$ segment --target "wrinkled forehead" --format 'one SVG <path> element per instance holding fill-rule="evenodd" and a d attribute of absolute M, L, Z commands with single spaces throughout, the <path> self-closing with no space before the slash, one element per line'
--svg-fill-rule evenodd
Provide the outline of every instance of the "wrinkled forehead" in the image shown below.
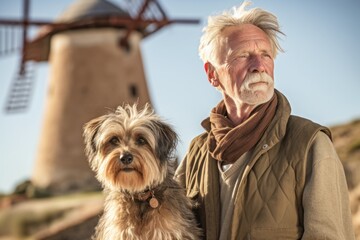
<path fill-rule="evenodd" d="M 251 43 L 256 43 L 259 47 L 263 48 L 267 48 L 271 51 L 271 43 L 269 38 L 267 34 L 263 30 L 256 26 L 252 24 L 244 24 L 237 26 L 231 26 L 224 28 L 219 36 L 218 47 L 218 57 L 220 62 L 224 60 L 224 56 L 230 51 L 234 51 L 243 48 L 245 49 L 251 46 Z"/>

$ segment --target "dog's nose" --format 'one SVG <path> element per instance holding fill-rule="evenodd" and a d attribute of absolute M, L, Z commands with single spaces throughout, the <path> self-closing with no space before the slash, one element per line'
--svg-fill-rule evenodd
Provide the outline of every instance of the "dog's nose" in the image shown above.
<path fill-rule="evenodd" d="M 123 154 L 120 156 L 120 160 L 123 164 L 127 164 L 126 165 L 131 163 L 133 159 L 133 155 L 127 152 Z"/>

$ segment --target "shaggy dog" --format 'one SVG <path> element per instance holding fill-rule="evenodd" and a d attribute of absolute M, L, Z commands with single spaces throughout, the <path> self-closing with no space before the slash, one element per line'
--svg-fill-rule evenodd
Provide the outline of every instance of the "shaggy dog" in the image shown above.
<path fill-rule="evenodd" d="M 123 239 L 152 240 L 171 239 L 200 239 L 201 231 L 198 227 L 192 212 L 192 202 L 185 196 L 185 192 L 173 178 L 175 161 L 173 155 L 178 139 L 177 135 L 147 104 L 143 110 L 138 110 L 137 105 L 118 107 L 115 112 L 93 119 L 84 126 L 85 150 L 89 160 L 91 168 L 96 172 L 96 177 L 103 185 L 106 196 L 104 212 L 99 222 L 93 239 L 110 240 Z"/>

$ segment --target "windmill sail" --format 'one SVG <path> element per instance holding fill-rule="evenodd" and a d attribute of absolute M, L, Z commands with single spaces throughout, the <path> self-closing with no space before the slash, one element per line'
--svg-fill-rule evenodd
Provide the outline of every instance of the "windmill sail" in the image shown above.
<path fill-rule="evenodd" d="M 8 55 L 13 53 L 22 49 L 22 43 L 21 39 L 22 35 L 22 28 L 18 26 L 6 25 L 1 25 L 0 28 L 0 57 Z"/>
<path fill-rule="evenodd" d="M 8 95 L 5 107 L 5 111 L 8 113 L 13 113 L 22 112 L 27 110 L 32 95 L 34 79 L 34 63 L 29 61 L 28 61 L 20 65 L 20 70 L 13 79 L 10 91 Z"/>

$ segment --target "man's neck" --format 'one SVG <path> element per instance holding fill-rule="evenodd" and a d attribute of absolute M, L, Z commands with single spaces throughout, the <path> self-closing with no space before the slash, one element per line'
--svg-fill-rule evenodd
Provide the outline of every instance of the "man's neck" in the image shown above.
<path fill-rule="evenodd" d="M 253 110 L 258 106 L 256 105 L 250 105 L 245 103 L 241 103 L 232 101 L 233 100 L 227 101 L 225 98 L 224 100 L 225 104 L 228 116 L 227 116 L 236 126 L 242 123 L 243 122 L 247 119 L 248 119 Z"/>

